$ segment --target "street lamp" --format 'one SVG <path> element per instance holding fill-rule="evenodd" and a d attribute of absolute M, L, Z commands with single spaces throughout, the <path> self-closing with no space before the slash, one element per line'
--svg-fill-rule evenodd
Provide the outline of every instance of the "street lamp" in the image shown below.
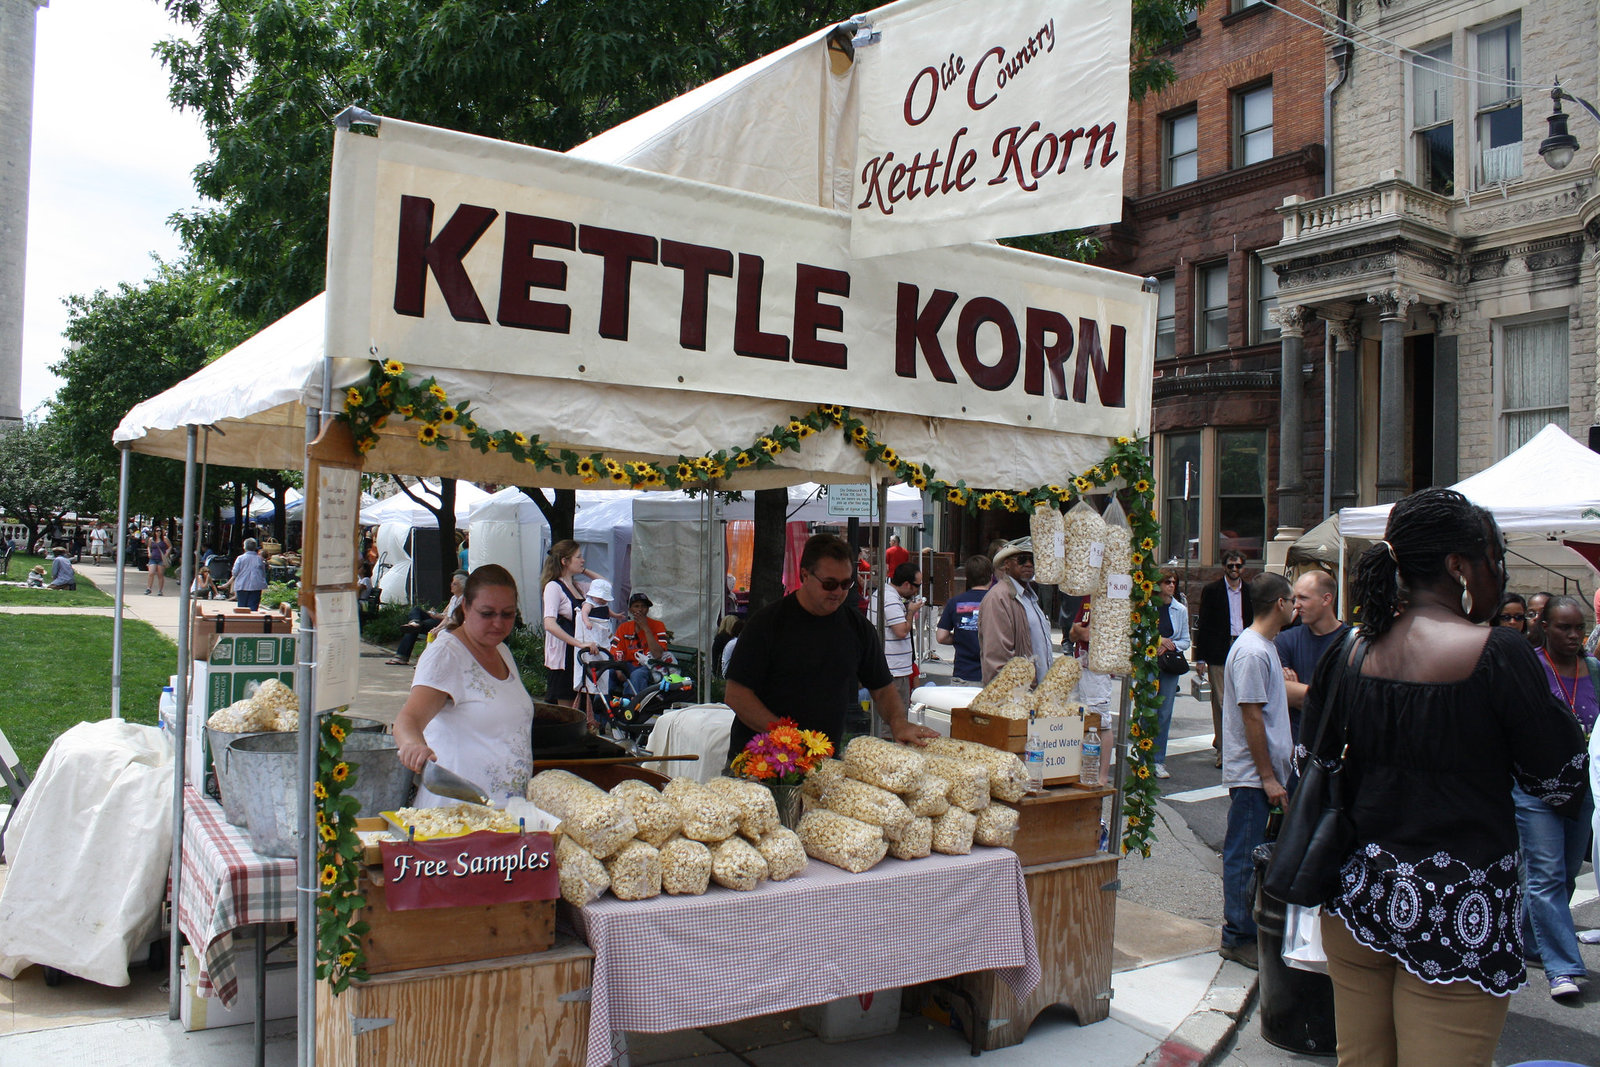
<path fill-rule="evenodd" d="M 1568 130 L 1568 117 L 1561 109 L 1562 100 L 1572 101 L 1582 106 L 1599 123 L 1600 114 L 1592 104 L 1563 90 L 1557 79 L 1551 93 L 1555 111 L 1547 118 L 1549 136 L 1540 143 L 1539 153 L 1553 169 L 1560 170 L 1569 165 L 1580 145 L 1578 141 Z"/>

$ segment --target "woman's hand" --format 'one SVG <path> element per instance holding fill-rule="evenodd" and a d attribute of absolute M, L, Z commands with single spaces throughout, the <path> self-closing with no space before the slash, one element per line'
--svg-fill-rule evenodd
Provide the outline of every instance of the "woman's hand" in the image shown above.
<path fill-rule="evenodd" d="M 419 741 L 400 744 L 398 748 L 399 759 L 405 767 L 415 772 L 421 772 L 429 761 L 437 761 L 436 753 L 424 742 Z"/>
<path fill-rule="evenodd" d="M 590 641 L 586 641 L 577 646 L 580 650 L 592 655 L 598 654 L 599 648 L 595 642 Z"/>
<path fill-rule="evenodd" d="M 1158 648 L 1159 653 L 1177 649 L 1174 643 L 1169 637 L 1161 637 Z"/>

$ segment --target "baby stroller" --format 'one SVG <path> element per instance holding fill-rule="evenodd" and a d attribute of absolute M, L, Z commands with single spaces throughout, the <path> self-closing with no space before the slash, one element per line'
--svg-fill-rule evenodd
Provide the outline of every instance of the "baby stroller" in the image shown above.
<path fill-rule="evenodd" d="M 628 692 L 627 678 L 639 666 L 628 661 L 588 655 L 580 651 L 578 657 L 586 680 L 579 701 L 588 701 L 586 709 L 602 733 L 633 745 L 652 728 L 652 721 L 678 700 L 684 699 L 694 691 L 693 679 L 679 672 L 676 664 L 653 661 L 646 665 L 649 670 L 648 684 L 635 693 Z"/>

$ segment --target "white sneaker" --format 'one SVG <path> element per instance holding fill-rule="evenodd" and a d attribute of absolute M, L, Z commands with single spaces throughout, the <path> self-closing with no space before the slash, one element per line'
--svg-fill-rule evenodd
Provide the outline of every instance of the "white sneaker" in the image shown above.
<path fill-rule="evenodd" d="M 1155 775 L 1158 779 L 1169 779 L 1171 776 L 1164 763 L 1158 763 L 1153 766 Z"/>

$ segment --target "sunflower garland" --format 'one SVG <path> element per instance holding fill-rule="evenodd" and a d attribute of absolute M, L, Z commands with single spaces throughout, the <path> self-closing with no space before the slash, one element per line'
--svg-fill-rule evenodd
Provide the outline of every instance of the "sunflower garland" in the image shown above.
<path fill-rule="evenodd" d="M 319 729 L 320 746 L 313 794 L 317 801 L 316 819 L 318 882 L 322 889 L 317 902 L 317 978 L 329 981 L 334 993 L 342 992 L 351 982 L 367 979 L 362 938 L 368 931 L 368 924 L 355 918 L 367 901 L 357 890 L 357 877 L 361 864 L 362 846 L 354 828 L 360 801 L 349 793 L 357 777 L 357 768 L 342 758 L 351 721 L 336 713 L 322 717 Z"/>
<path fill-rule="evenodd" d="M 366 381 L 347 390 L 344 415 L 362 453 L 374 447 L 383 421 L 393 415 L 422 424 L 416 436 L 420 445 L 445 450 L 459 442 L 482 453 L 497 452 L 540 469 L 578 478 L 585 485 L 605 480 L 621 488 L 705 488 L 729 471 L 772 468 L 782 453 L 799 449 L 804 440 L 823 430 L 838 429 L 871 462 L 896 479 L 970 512 L 990 510 L 1031 513 L 1038 504 L 1065 510 L 1087 495 L 1114 491 L 1121 500 L 1137 546 L 1132 569 L 1133 674 L 1129 679 L 1132 706 L 1130 727 L 1153 737 L 1159 705 L 1159 671 L 1154 657 L 1142 654 L 1159 640 L 1156 588 L 1160 576 L 1153 550 L 1161 531 L 1153 512 L 1152 470 L 1145 440 L 1119 437 L 1106 458 L 1062 483 L 1021 490 L 988 489 L 940 479 L 933 467 L 901 455 L 844 405 L 824 404 L 794 416 L 744 445 L 658 463 L 547 447 L 537 435 L 479 426 L 470 402 L 451 398 L 433 377 L 413 381 L 399 360 L 375 362 Z M 1123 851 L 1149 856 L 1158 788 L 1148 750 L 1129 744 Z"/>

